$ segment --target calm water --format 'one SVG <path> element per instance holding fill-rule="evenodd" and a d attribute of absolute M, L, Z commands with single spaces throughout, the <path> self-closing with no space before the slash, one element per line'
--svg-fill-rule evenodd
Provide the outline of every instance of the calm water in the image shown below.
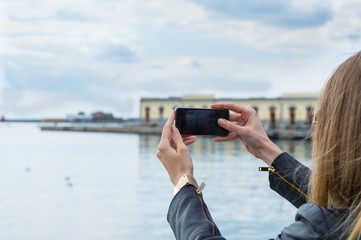
<path fill-rule="evenodd" d="M 133 134 L 118 134 L 59 132 L 41 132 L 36 124 L 7 124 L 1 123 L 0 131 L 0 239 L 5 240 L 22 239 L 51 240 L 140 239 L 175 239 L 166 219 L 167 210 L 172 197 L 173 188 L 161 163 L 156 159 L 155 154 L 159 140 L 159 136 L 141 136 Z M 266 239 L 275 237 L 283 227 L 292 223 L 296 209 L 268 188 L 268 173 L 258 171 L 258 166 L 266 166 L 263 162 L 251 156 L 239 142 L 221 143 L 212 143 L 210 139 L 203 138 L 197 141 L 191 148 L 195 169 L 195 176 L 199 182 L 204 181 L 207 185 L 204 191 L 204 197 L 214 219 L 226 239 Z M 291 153 L 306 164 L 310 165 L 310 143 L 301 141 L 282 141 L 278 143 L 282 149 Z"/>

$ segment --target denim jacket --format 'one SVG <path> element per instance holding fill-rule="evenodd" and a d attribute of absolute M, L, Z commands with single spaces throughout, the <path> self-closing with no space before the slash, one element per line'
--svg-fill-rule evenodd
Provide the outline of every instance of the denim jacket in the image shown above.
<path fill-rule="evenodd" d="M 316 204 L 306 203 L 308 184 L 310 174 L 310 170 L 287 153 L 281 153 L 274 161 L 269 169 L 269 179 L 271 188 L 298 208 L 294 223 L 284 228 L 281 232 L 275 239 L 289 240 L 298 239 L 339 239 L 343 231 L 341 222 L 344 216 L 347 215 L 347 210 L 328 209 Z M 214 222 L 208 209 L 202 197 L 202 193 L 198 194 L 193 186 L 188 186 L 181 189 L 173 199 L 170 205 L 167 218 L 177 240 L 204 239 L 211 240 L 218 240 L 225 239 L 222 235 Z"/>

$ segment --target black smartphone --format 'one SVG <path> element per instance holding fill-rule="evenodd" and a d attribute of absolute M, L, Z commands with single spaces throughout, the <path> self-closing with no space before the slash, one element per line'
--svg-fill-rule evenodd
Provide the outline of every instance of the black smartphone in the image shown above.
<path fill-rule="evenodd" d="M 217 136 L 226 136 L 229 134 L 228 130 L 221 127 L 217 124 L 219 118 L 229 119 L 229 110 L 225 109 L 218 109 L 196 108 L 182 108 L 180 107 L 175 109 L 175 125 L 179 130 L 182 135 L 194 135 Z"/>

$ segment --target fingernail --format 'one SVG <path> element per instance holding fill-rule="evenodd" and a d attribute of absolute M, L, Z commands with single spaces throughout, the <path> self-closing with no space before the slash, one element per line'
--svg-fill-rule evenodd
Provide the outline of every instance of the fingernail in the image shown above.
<path fill-rule="evenodd" d="M 225 125 L 226 123 L 227 122 L 223 119 L 221 117 L 218 121 L 219 124 L 221 125 Z"/>
<path fill-rule="evenodd" d="M 173 126 L 172 129 L 172 133 L 174 134 L 178 134 L 179 132 L 177 128 Z"/>

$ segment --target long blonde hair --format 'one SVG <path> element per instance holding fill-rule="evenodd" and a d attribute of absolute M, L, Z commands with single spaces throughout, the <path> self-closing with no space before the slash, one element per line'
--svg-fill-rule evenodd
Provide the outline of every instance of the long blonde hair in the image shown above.
<path fill-rule="evenodd" d="M 349 240 L 359 239 L 361 236 L 361 51 L 360 51 L 342 63 L 332 75 L 322 91 L 319 101 L 314 128 L 312 161 L 312 171 L 309 191 L 310 195 L 308 201 L 322 205 L 328 208 L 352 208 L 352 213 L 346 221 L 346 234 Z"/>

